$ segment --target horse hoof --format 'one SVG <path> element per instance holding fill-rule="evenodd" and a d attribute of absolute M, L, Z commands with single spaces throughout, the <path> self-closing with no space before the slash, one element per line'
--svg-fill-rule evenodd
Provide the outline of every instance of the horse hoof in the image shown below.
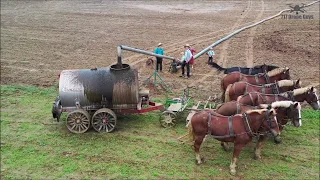
<path fill-rule="evenodd" d="M 201 165 L 202 163 L 203 162 L 198 162 L 196 159 L 196 165 Z"/>
<path fill-rule="evenodd" d="M 256 160 L 261 160 L 261 156 L 259 155 L 255 155 L 254 158 Z"/>
<path fill-rule="evenodd" d="M 282 138 L 280 136 L 276 136 L 274 139 L 274 141 L 276 144 L 280 144 L 282 142 Z"/>
<path fill-rule="evenodd" d="M 236 171 L 234 170 L 235 171 L 231 170 L 230 173 L 233 177 L 234 176 L 236 175 Z"/>

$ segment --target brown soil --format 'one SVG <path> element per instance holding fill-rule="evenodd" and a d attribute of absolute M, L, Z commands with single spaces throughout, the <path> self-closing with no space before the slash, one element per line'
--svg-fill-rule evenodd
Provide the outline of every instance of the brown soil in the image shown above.
<path fill-rule="evenodd" d="M 178 58 L 183 50 L 183 44 L 190 43 L 198 52 L 238 28 L 274 14 L 287 7 L 288 1 L 265 0 L 257 1 L 201 1 L 196 3 L 192 1 L 113 1 L 109 0 L 93 1 L 35 1 L 31 0 L 25 1 L 3 0 L 1 4 L 1 84 L 27 84 L 41 86 L 51 86 L 58 83 L 58 75 L 61 70 L 82 68 L 105 67 L 116 62 L 117 53 L 116 49 L 117 45 L 126 45 L 152 51 L 159 42 L 163 43 L 166 54 Z M 306 14 L 315 16 L 313 20 L 298 20 L 278 18 L 267 22 L 255 28 L 247 30 L 226 41 L 215 48 L 215 61 L 226 67 L 239 66 L 250 66 L 264 63 L 290 67 L 294 79 L 300 78 L 305 86 L 312 84 L 319 87 L 319 6 L 315 5 L 306 9 Z M 176 74 L 171 74 L 167 72 L 169 65 L 165 65 L 164 72 L 160 74 L 173 89 L 178 92 L 187 85 L 196 85 L 205 97 L 220 92 L 220 80 L 223 75 L 205 64 L 208 56 L 204 55 L 197 59 L 192 78 L 187 80 L 179 78 L 180 73 Z M 140 80 L 142 81 L 152 74 L 152 67 L 144 67 L 148 56 L 129 52 L 124 52 L 124 62 L 139 69 Z M 170 64 L 171 60 L 166 60 L 164 64 Z"/>

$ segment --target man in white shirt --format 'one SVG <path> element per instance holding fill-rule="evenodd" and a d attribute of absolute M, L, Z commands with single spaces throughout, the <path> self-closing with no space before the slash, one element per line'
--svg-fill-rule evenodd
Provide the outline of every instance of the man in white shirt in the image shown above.
<path fill-rule="evenodd" d="M 184 69 L 186 65 L 187 72 L 187 76 L 186 77 L 187 79 L 190 78 L 190 60 L 191 60 L 193 56 L 190 50 L 190 46 L 191 45 L 187 44 L 183 47 L 185 48 L 184 57 L 182 64 L 182 74 L 181 78 L 182 77 L 186 76 L 184 75 L 185 69 Z"/>
<path fill-rule="evenodd" d="M 207 54 L 209 56 L 208 60 L 208 64 L 212 64 L 213 62 L 213 57 L 215 54 L 215 53 L 212 49 L 214 48 L 211 47 Z"/>

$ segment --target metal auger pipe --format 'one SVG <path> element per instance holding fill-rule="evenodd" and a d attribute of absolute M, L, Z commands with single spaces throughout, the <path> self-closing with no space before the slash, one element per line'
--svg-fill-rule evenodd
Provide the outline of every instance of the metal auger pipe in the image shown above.
<path fill-rule="evenodd" d="M 174 60 L 175 60 L 175 58 L 170 56 L 156 54 L 152 52 L 139 49 L 127 46 L 121 45 L 119 45 L 117 49 L 118 49 L 118 64 L 122 63 L 121 62 L 121 49 L 139 53 L 152 56 L 163 58 Z"/>
<path fill-rule="evenodd" d="M 195 59 L 196 59 L 210 50 L 211 47 L 215 47 L 216 46 L 233 36 L 245 30 L 260 24 L 264 22 L 272 19 L 276 17 L 281 15 L 284 12 L 292 10 L 290 9 L 285 9 L 274 15 L 272 16 L 264 19 L 255 23 L 241 28 L 237 30 L 223 38 L 217 41 L 206 48 L 200 52 L 195 55 L 194 58 Z M 319 2 L 319 0 L 310 3 L 304 6 L 305 7 L 311 6 L 312 5 L 318 2 Z"/>

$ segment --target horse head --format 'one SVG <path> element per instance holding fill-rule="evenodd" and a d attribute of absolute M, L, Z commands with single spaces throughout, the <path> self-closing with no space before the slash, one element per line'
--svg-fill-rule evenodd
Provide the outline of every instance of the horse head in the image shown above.
<path fill-rule="evenodd" d="M 292 123 L 295 127 L 299 127 L 302 126 L 301 111 L 301 106 L 299 102 L 294 102 L 290 105 L 291 106 L 287 108 L 287 114 L 289 119 L 292 119 Z"/>
<path fill-rule="evenodd" d="M 280 75 L 281 79 L 286 79 L 290 80 L 291 79 L 289 71 L 290 70 L 287 66 L 282 73 Z"/>
<path fill-rule="evenodd" d="M 320 104 L 318 96 L 316 93 L 317 89 L 316 91 L 316 88 L 312 87 L 308 89 L 306 95 L 306 100 L 311 106 L 314 110 L 318 110 L 320 106 Z"/>
<path fill-rule="evenodd" d="M 317 91 L 316 88 L 312 87 L 304 87 L 306 88 L 301 88 L 293 90 L 293 92 L 291 91 L 293 94 L 294 99 L 291 100 L 293 100 L 301 102 L 306 101 L 314 110 L 318 110 L 320 106 L 319 100 L 318 96 L 316 92 Z M 288 91 L 287 94 L 289 95 L 290 93 L 290 91 Z"/>
<path fill-rule="evenodd" d="M 250 118 L 255 120 L 251 121 L 251 122 L 255 121 L 253 122 L 257 124 L 252 125 L 254 126 L 252 127 L 256 129 L 258 127 L 259 130 L 263 129 L 269 131 L 273 135 L 275 139 L 274 139 L 276 143 L 280 143 L 281 141 L 280 135 L 280 131 L 277 120 L 276 115 L 276 110 L 273 108 L 270 109 L 266 109 L 250 110 L 246 112 Z"/>
<path fill-rule="evenodd" d="M 287 67 L 285 68 L 281 68 L 273 69 L 273 70 L 268 72 L 267 74 L 269 77 L 274 79 L 275 80 L 282 80 L 286 79 L 289 80 L 291 79 L 289 71 L 289 68 Z"/>
<path fill-rule="evenodd" d="M 293 84 L 295 90 L 296 89 L 303 87 L 301 85 L 301 83 L 300 78 L 297 80 L 293 80 L 294 86 Z"/>
<path fill-rule="evenodd" d="M 285 101 L 275 101 L 277 102 L 273 102 L 271 105 L 272 108 L 276 109 L 278 115 L 281 115 L 285 117 L 285 119 L 291 119 L 293 124 L 295 127 L 299 127 L 302 125 L 301 118 L 301 106 L 299 102 Z M 280 123 L 283 125 L 288 122 L 286 121 L 282 122 L 277 122 Z M 278 119 L 279 121 L 279 118 Z"/>
<path fill-rule="evenodd" d="M 269 109 L 265 109 L 265 118 L 263 122 L 263 126 L 269 131 L 270 131 L 274 138 L 274 142 L 278 144 L 281 143 L 280 132 L 279 126 L 278 123 L 276 116 L 276 110 L 273 108 Z"/>

